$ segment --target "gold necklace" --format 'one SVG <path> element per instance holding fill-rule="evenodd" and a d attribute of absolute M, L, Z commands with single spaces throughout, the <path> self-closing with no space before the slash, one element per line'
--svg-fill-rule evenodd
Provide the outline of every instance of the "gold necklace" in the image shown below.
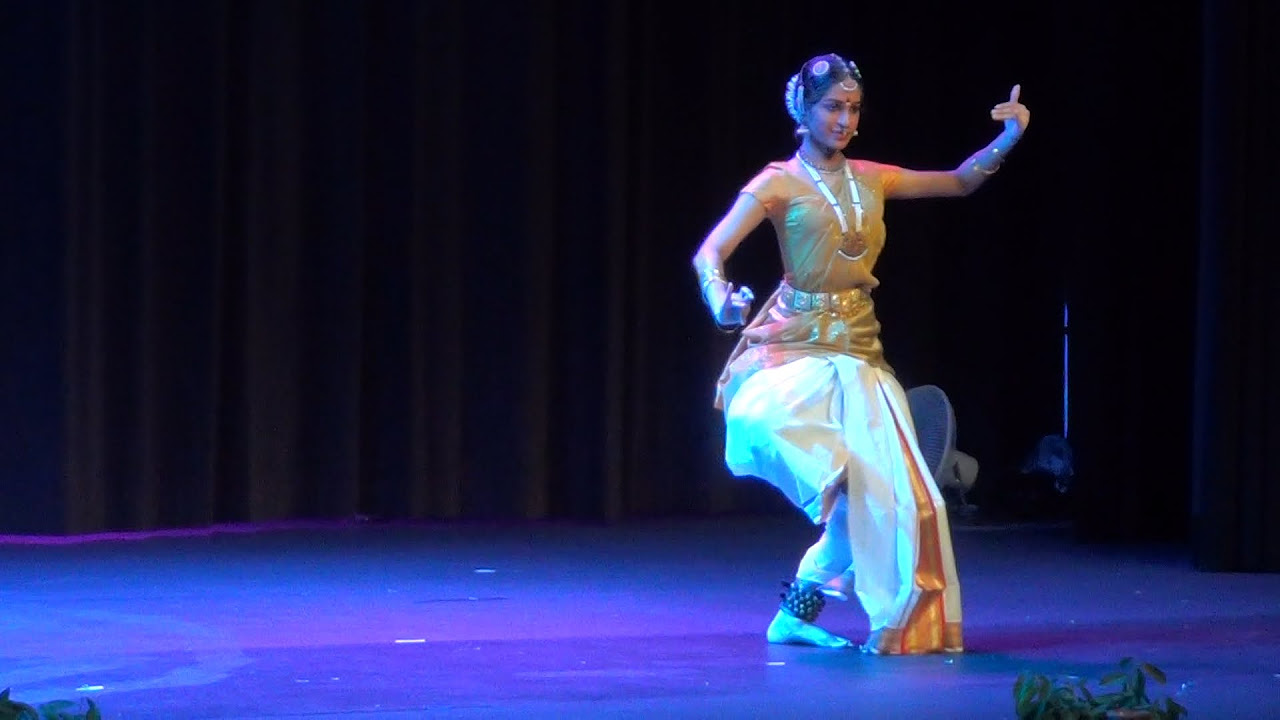
<path fill-rule="evenodd" d="M 854 215 L 854 227 L 851 233 L 843 207 L 827 184 L 820 176 L 817 169 L 798 151 L 796 156 L 825 197 L 838 219 L 841 231 L 841 244 L 836 253 L 850 260 L 858 260 L 865 256 L 869 248 L 862 236 L 864 214 L 859 191 L 854 177 L 846 161 L 843 169 L 847 190 Z"/>

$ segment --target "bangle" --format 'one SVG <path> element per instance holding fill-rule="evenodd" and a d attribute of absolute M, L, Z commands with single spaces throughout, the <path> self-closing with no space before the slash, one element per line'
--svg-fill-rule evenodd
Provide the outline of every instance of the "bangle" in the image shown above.
<path fill-rule="evenodd" d="M 702 278 L 700 286 L 701 293 L 704 303 L 709 303 L 706 294 L 707 286 L 713 282 L 728 283 L 719 270 L 714 268 L 705 271 L 701 274 Z"/>
<path fill-rule="evenodd" d="M 717 320 L 713 323 L 718 331 L 724 334 L 735 334 L 740 328 L 740 326 L 727 326 L 720 324 Z"/>
<path fill-rule="evenodd" d="M 987 147 L 971 156 L 971 166 L 973 170 L 987 176 L 995 174 L 1002 166 L 1009 153 L 1018 140 L 1018 136 L 1011 136 L 1006 133 L 1000 136 Z"/>
<path fill-rule="evenodd" d="M 701 286 L 701 292 L 705 297 L 707 286 L 714 282 L 718 282 L 727 284 L 727 282 L 724 278 L 718 277 L 708 277 L 702 281 Z"/>
<path fill-rule="evenodd" d="M 995 147 L 979 152 L 973 156 L 972 167 L 975 171 L 988 176 L 993 175 L 999 170 L 1003 163 L 1004 159 L 1000 154 L 1000 147 Z M 992 156 L 992 161 L 988 164 L 984 165 L 982 161 L 986 159 L 985 155 Z"/>

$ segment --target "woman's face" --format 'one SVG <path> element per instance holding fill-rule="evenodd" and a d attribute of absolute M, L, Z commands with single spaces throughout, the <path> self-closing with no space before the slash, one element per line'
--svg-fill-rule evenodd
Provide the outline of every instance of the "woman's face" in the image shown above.
<path fill-rule="evenodd" d="M 822 146 L 834 151 L 841 151 L 847 146 L 858 126 L 861 111 L 862 91 L 860 87 L 848 91 L 837 82 L 826 93 L 821 100 L 809 110 L 807 126 L 812 140 Z"/>

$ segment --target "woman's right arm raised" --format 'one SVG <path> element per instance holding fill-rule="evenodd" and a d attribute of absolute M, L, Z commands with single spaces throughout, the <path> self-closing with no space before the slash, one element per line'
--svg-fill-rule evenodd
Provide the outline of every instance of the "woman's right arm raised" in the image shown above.
<path fill-rule="evenodd" d="M 734 204 L 703 241 L 692 261 L 693 266 L 698 275 L 703 299 L 718 323 L 725 326 L 734 326 L 744 324 L 752 297 L 749 288 L 743 288 L 735 293 L 732 285 L 724 278 L 724 265 L 739 245 L 766 217 L 765 208 L 752 194 L 745 192 L 740 194 Z"/>

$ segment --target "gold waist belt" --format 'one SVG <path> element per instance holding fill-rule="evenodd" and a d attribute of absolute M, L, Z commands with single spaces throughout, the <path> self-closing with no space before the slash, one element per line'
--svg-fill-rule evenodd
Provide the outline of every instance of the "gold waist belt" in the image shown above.
<path fill-rule="evenodd" d="M 870 302 L 870 297 L 864 290 L 857 288 L 832 292 L 810 292 L 797 290 L 784 281 L 782 285 L 779 300 L 783 307 L 794 312 L 829 311 L 844 314 L 851 313 Z"/>

